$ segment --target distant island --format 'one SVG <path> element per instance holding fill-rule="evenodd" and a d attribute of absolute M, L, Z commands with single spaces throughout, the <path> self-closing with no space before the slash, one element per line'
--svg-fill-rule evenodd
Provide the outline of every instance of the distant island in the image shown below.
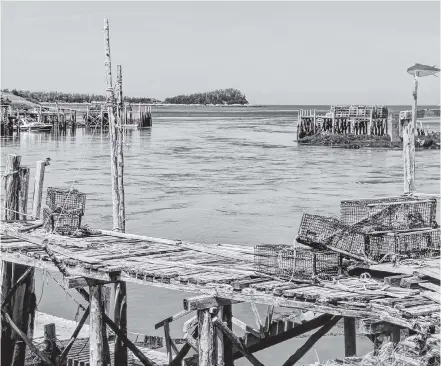
<path fill-rule="evenodd" d="M 244 94 L 242 94 L 239 90 L 230 88 L 201 93 L 197 93 L 188 95 L 180 95 L 173 97 L 164 99 L 164 103 L 169 104 L 189 104 L 212 105 L 247 105 L 249 104 Z"/>
<path fill-rule="evenodd" d="M 183 105 L 187 104 L 198 105 L 248 105 L 248 101 L 243 93 L 236 89 L 229 88 L 202 93 L 198 93 L 187 95 L 180 95 L 165 99 L 163 102 L 155 98 L 145 97 L 131 97 L 125 96 L 124 101 L 130 103 L 168 104 L 178 104 Z M 77 93 L 67 93 L 51 91 L 37 92 L 26 90 L 6 89 L 2 89 L 2 93 L 20 97 L 32 103 L 38 104 L 43 103 L 52 103 L 56 102 L 63 103 L 83 103 L 102 102 L 107 99 L 104 95 Z"/>

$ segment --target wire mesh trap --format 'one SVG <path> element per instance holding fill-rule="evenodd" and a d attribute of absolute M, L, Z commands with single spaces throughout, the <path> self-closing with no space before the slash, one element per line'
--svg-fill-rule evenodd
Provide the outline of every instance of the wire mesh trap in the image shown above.
<path fill-rule="evenodd" d="M 289 245 L 256 245 L 254 248 L 254 268 L 256 272 L 270 275 L 282 278 L 288 280 L 292 278 L 311 279 L 313 277 L 318 277 L 324 279 L 329 279 L 339 274 L 339 254 L 328 250 L 312 250 L 305 248 L 294 248 Z"/>
<path fill-rule="evenodd" d="M 428 199 L 424 200 L 405 196 L 376 199 L 354 200 L 347 200 L 341 201 L 341 223 L 347 225 L 358 225 L 363 232 L 376 231 L 401 230 L 429 227 L 437 228 L 436 217 L 436 199 Z"/>
<path fill-rule="evenodd" d="M 49 209 L 53 212 L 72 212 L 80 214 L 84 214 L 86 198 L 86 194 L 82 193 L 75 189 L 68 189 L 52 187 L 48 187 L 47 191 L 46 202 Z"/>
<path fill-rule="evenodd" d="M 337 219 L 318 215 L 304 214 L 302 218 L 298 234 L 296 241 L 300 243 L 316 249 L 323 249 L 329 246 L 354 254 L 365 257 L 366 256 L 365 243 L 366 242 L 365 235 L 356 228 L 343 224 Z"/>
<path fill-rule="evenodd" d="M 49 208 L 43 208 L 43 216 L 44 228 L 49 231 L 57 233 L 63 235 L 69 235 L 73 234 L 76 230 L 80 228 L 82 215 L 78 214 L 62 213 L 53 213 Z"/>
<path fill-rule="evenodd" d="M 46 230 L 53 231 L 63 235 L 70 235 L 80 228 L 82 216 L 84 215 L 85 208 L 86 194 L 82 193 L 75 189 L 66 189 L 62 188 L 48 187 L 46 201 L 47 207 L 43 209 L 43 218 Z"/>
<path fill-rule="evenodd" d="M 374 260 L 383 262 L 390 261 L 397 255 L 406 258 L 420 258 L 440 256 L 441 240 L 440 240 L 441 229 L 431 229 L 425 230 L 402 233 L 390 233 L 378 235 L 368 235 L 368 240 L 367 247 L 368 257 Z"/>

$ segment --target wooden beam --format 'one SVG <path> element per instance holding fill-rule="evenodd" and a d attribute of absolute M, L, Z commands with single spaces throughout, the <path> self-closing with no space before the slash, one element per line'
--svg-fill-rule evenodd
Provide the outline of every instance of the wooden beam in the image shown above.
<path fill-rule="evenodd" d="M 216 366 L 225 366 L 224 357 L 224 352 L 225 348 L 224 343 L 224 336 L 221 330 L 217 327 L 215 327 L 215 344 L 216 356 L 215 354 L 216 362 Z M 223 318 L 223 307 L 220 307 L 217 316 L 219 316 L 222 320 Z"/>
<path fill-rule="evenodd" d="M 414 132 L 415 130 L 413 124 L 408 124 L 403 131 L 403 143 L 404 165 L 404 193 L 410 193 L 415 192 L 415 139 Z"/>
<path fill-rule="evenodd" d="M 165 323 L 164 326 L 164 331 L 165 345 L 168 361 L 169 362 L 171 362 L 173 358 L 172 351 L 170 332 L 169 323 Z"/>
<path fill-rule="evenodd" d="M 243 344 L 226 325 L 226 324 L 217 318 L 213 319 L 213 324 L 221 330 L 224 334 L 232 343 L 243 355 L 252 365 L 257 366 L 263 366 L 263 365 L 255 356 L 248 352 L 248 351 L 244 346 Z"/>
<path fill-rule="evenodd" d="M 123 143 L 123 133 L 122 126 L 123 122 L 122 111 L 123 98 L 122 81 L 122 69 L 121 65 L 117 65 L 118 100 L 117 117 L 115 133 L 116 142 L 117 166 L 118 192 L 119 205 L 118 218 L 118 227 L 120 232 L 125 232 L 125 203 L 124 180 L 124 166 Z"/>
<path fill-rule="evenodd" d="M 74 276 L 64 277 L 64 283 L 66 288 L 88 287 L 92 285 L 103 285 L 111 283 L 115 283 L 118 282 L 119 278 L 119 274 L 115 275 L 115 279 L 106 281 L 104 280 L 98 280 L 90 278 L 78 276 Z"/>
<path fill-rule="evenodd" d="M 340 316 L 335 316 L 329 320 L 305 342 L 305 344 L 301 347 L 291 356 L 288 359 L 282 366 L 292 366 L 296 364 L 314 345 L 317 341 L 329 331 L 341 318 Z"/>
<path fill-rule="evenodd" d="M 190 310 L 184 310 L 180 312 L 161 321 L 155 324 L 155 329 L 159 329 L 161 327 L 166 323 L 170 323 L 187 315 L 193 312 Z"/>
<path fill-rule="evenodd" d="M 205 308 L 202 310 L 198 310 L 198 317 L 199 339 L 199 345 L 198 349 L 199 359 L 199 366 L 211 366 L 215 364 L 214 336 L 214 329 L 211 315 L 209 309 Z"/>
<path fill-rule="evenodd" d="M 254 302 L 250 302 L 250 305 L 255 318 L 255 321 L 261 335 L 261 337 L 264 337 L 264 328 L 262 324 L 261 318 L 255 303 Z"/>
<path fill-rule="evenodd" d="M 241 301 L 234 300 L 226 298 L 221 298 L 208 295 L 200 295 L 192 298 L 184 299 L 183 302 L 184 309 L 190 311 L 207 309 L 209 308 L 223 306 L 241 302 Z"/>
<path fill-rule="evenodd" d="M 328 321 L 332 319 L 333 316 L 328 314 L 323 314 L 313 319 L 295 327 L 281 334 L 276 335 L 268 337 L 263 340 L 257 338 L 253 338 L 253 341 L 246 339 L 246 347 L 248 352 L 251 353 L 257 352 L 275 345 L 308 332 L 317 328 L 321 326 Z M 233 358 L 236 359 L 243 357 L 240 352 L 234 352 Z"/>
<path fill-rule="evenodd" d="M 68 343 L 64 349 L 59 357 L 58 361 L 57 366 L 62 366 L 64 363 L 64 361 L 73 345 L 78 335 L 89 315 L 90 311 L 90 306 L 88 306 L 86 310 L 83 314 L 72 335 Z"/>
<path fill-rule="evenodd" d="M 192 333 L 191 336 L 190 334 L 186 337 L 187 341 L 180 350 L 176 356 L 172 361 L 169 366 L 182 366 L 182 362 L 187 354 L 188 354 L 189 350 L 194 347 L 194 348 L 197 353 L 198 349 L 198 345 L 194 343 L 192 348 L 192 346 L 188 343 L 189 336 L 192 340 L 196 342 L 194 337 L 198 338 L 198 328 L 196 327 Z"/>
<path fill-rule="evenodd" d="M 232 324 L 236 325 L 237 326 L 241 329 L 252 334 L 257 338 L 264 338 L 261 333 L 257 330 L 249 326 L 240 320 L 234 317 L 232 317 Z"/>
<path fill-rule="evenodd" d="M 345 353 L 345 357 L 349 357 L 356 356 L 356 337 L 355 318 L 349 317 L 344 317 L 344 337 Z"/>

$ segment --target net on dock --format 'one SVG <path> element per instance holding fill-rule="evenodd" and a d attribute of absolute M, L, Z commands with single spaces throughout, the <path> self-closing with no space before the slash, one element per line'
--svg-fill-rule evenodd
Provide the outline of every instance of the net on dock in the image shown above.
<path fill-rule="evenodd" d="M 52 187 L 48 187 L 47 191 L 46 202 L 49 209 L 54 212 L 66 212 L 77 211 L 82 214 L 84 214 L 86 198 L 86 194 L 82 193 L 75 189 L 69 189 Z"/>
<path fill-rule="evenodd" d="M 314 276 L 324 279 L 329 279 L 338 274 L 339 268 L 339 254 L 328 250 L 313 250 L 305 248 L 294 248 L 289 245 L 256 245 L 254 248 L 254 268 L 256 272 L 276 276 L 288 280 L 292 278 L 310 279 Z"/>

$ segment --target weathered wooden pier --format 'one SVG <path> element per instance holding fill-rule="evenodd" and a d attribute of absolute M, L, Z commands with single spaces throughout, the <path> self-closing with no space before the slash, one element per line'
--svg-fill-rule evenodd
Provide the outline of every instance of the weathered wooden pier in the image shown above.
<path fill-rule="evenodd" d="M 108 23 L 105 19 L 105 64 L 107 87 L 106 111 L 109 125 L 112 186 L 112 230 L 92 229 L 80 222 L 85 210 L 85 196 L 72 186 L 65 190 L 48 189 L 48 198 L 42 216 L 42 196 L 46 161 L 38 161 L 31 214 L 28 208 L 29 168 L 22 165 L 21 156 L 9 154 L 3 176 L 5 196 L 1 229 L 2 290 L 1 294 L 2 334 L 2 365 L 88 365 L 92 366 L 141 364 L 146 366 L 167 365 L 232 366 L 236 360 L 245 357 L 252 365 L 263 366 L 255 353 L 307 333 L 309 339 L 282 364 L 286 366 L 297 364 L 316 342 L 342 320 L 344 324 L 344 356 L 350 357 L 357 354 L 356 327 L 371 340 L 375 352 L 386 338 L 396 345 L 405 332 L 427 339 L 428 335 L 439 333 L 440 319 L 439 295 L 440 291 L 439 242 L 430 241 L 431 256 L 414 257 L 409 260 L 378 260 L 330 245 L 327 239 L 329 232 L 319 236 L 310 231 L 305 234 L 315 237 L 313 245 L 323 242 L 333 254 L 321 263 L 319 258 L 322 252 L 310 249 L 302 260 L 296 254 L 297 248 L 274 250 L 275 255 L 262 257 L 267 261 L 266 270 L 261 269 L 256 247 L 224 244 L 204 244 L 125 233 L 124 155 L 122 145 L 122 85 L 118 77 L 116 97 L 112 80 Z M 157 322 L 155 329 L 164 328 L 165 353 L 158 352 L 147 340 L 143 346 L 129 339 L 127 325 L 127 282 L 199 294 L 185 298 L 180 312 Z M 45 328 L 44 344 L 38 348 L 33 337 L 35 306 L 34 272 L 36 268 L 62 273 L 65 292 L 76 291 L 82 299 L 80 319 L 70 338 L 56 343 L 56 330 L 49 323 Z M 415 190 L 415 152 L 410 142 L 405 148 L 405 196 L 400 196 L 398 204 L 406 207 L 427 202 Z M 255 320 L 253 325 L 247 324 L 236 317 L 233 306 L 238 303 L 248 303 Z M 174 321 L 188 316 L 181 344 L 169 335 Z M 89 338 L 82 351 L 76 338 L 89 318 Z M 390 233 L 409 236 L 422 229 L 411 220 L 412 227 Z M 111 312 L 108 305 L 108 287 L 113 289 L 114 307 Z M 439 231 L 431 210 L 428 221 L 432 231 Z M 324 278 L 322 270 L 333 258 L 337 260 Z M 264 319 L 255 304 L 267 305 L 268 309 Z M 405 128 L 405 137 L 413 134 L 414 121 Z M 241 329 L 241 334 L 233 332 L 233 324 Z M 389 214 L 387 222 L 391 225 L 396 220 Z M 376 231 L 368 235 L 390 234 Z M 406 210 L 406 223 L 411 218 Z M 402 253 L 392 252 L 397 258 Z"/>

